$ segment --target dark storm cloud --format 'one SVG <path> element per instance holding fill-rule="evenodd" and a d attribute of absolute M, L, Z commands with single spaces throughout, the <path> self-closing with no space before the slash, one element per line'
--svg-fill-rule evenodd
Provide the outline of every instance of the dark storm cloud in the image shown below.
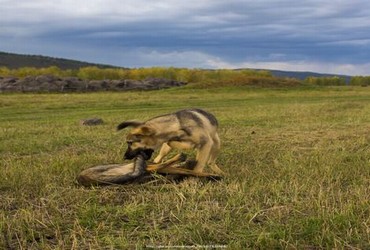
<path fill-rule="evenodd" d="M 197 1 L 180 1 L 176 0 L 156 1 L 69 1 L 0 1 L 0 4 L 5 7 L 0 9 L 1 34 L 0 50 L 32 54 L 33 53 L 134 67 L 153 65 L 214 68 L 223 67 L 257 67 L 293 70 L 309 70 L 353 74 L 369 74 L 370 42 L 370 18 L 367 12 L 370 2 L 366 1 L 327 1 L 290 1 L 278 0 L 256 1 L 240 0 L 222 1 L 215 0 Z"/>

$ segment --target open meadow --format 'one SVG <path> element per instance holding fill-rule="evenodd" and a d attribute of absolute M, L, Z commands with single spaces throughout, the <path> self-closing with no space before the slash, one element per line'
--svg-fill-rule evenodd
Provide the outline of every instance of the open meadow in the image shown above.
<path fill-rule="evenodd" d="M 370 87 L 307 87 L 279 88 L 227 87 L 206 89 L 186 87 L 153 91 L 52 94 L 0 94 L 0 249 L 118 249 L 165 248 L 172 249 L 176 247 L 208 249 L 222 248 L 235 249 L 257 248 L 262 249 L 281 248 L 296 249 L 370 249 Z M 222 181 L 210 182 L 190 178 L 178 183 L 171 183 L 160 180 L 143 184 L 86 188 L 76 184 L 76 177 L 82 170 L 95 165 L 123 162 L 123 154 L 126 147 L 124 139 L 127 130 L 116 132 L 115 126 L 126 119 L 144 120 L 154 116 L 190 107 L 205 108 L 219 119 L 222 148 L 217 164 L 228 174 Z M 80 119 L 99 117 L 104 120 L 103 126 L 80 126 Z"/>

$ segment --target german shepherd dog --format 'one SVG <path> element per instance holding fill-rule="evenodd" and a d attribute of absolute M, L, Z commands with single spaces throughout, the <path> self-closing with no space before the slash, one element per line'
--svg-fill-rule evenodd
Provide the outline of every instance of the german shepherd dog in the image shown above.
<path fill-rule="evenodd" d="M 140 154 L 145 155 L 145 160 L 149 160 L 155 149 L 160 149 L 158 156 L 154 159 L 154 163 L 160 163 L 171 150 L 173 148 L 182 150 L 193 149 L 197 150 L 196 159 L 196 164 L 193 171 L 196 173 L 201 173 L 206 165 L 208 164 L 215 173 L 220 174 L 224 174 L 222 170 L 216 165 L 215 161 L 220 149 L 220 140 L 217 132 L 218 122 L 214 115 L 200 109 L 184 109 L 176 112 L 155 117 L 144 122 L 131 120 L 123 122 L 117 126 L 117 131 L 129 127 L 134 127 L 127 135 L 126 140 L 128 147 L 124 155 L 125 159 L 132 159 Z"/>

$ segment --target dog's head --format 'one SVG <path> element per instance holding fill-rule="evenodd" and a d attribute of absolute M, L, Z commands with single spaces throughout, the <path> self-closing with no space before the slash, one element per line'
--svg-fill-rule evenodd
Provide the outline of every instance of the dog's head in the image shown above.
<path fill-rule="evenodd" d="M 150 159 L 152 154 L 157 147 L 158 149 L 158 141 L 155 137 L 156 131 L 152 128 L 145 125 L 144 123 L 136 121 L 127 121 L 122 123 L 117 126 L 117 131 L 127 127 L 134 127 L 128 134 L 126 138 L 127 146 L 128 146 L 124 156 L 125 159 L 132 159 L 139 155 L 139 154 L 143 155 L 145 160 Z"/>

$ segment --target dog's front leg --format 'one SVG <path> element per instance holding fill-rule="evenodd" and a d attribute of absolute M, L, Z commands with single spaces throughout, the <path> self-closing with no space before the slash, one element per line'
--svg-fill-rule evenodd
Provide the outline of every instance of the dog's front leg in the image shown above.
<path fill-rule="evenodd" d="M 163 158 L 170 152 L 172 148 L 166 143 L 165 142 L 162 146 L 158 155 L 154 160 L 153 162 L 155 163 L 159 163 L 162 162 Z"/>

